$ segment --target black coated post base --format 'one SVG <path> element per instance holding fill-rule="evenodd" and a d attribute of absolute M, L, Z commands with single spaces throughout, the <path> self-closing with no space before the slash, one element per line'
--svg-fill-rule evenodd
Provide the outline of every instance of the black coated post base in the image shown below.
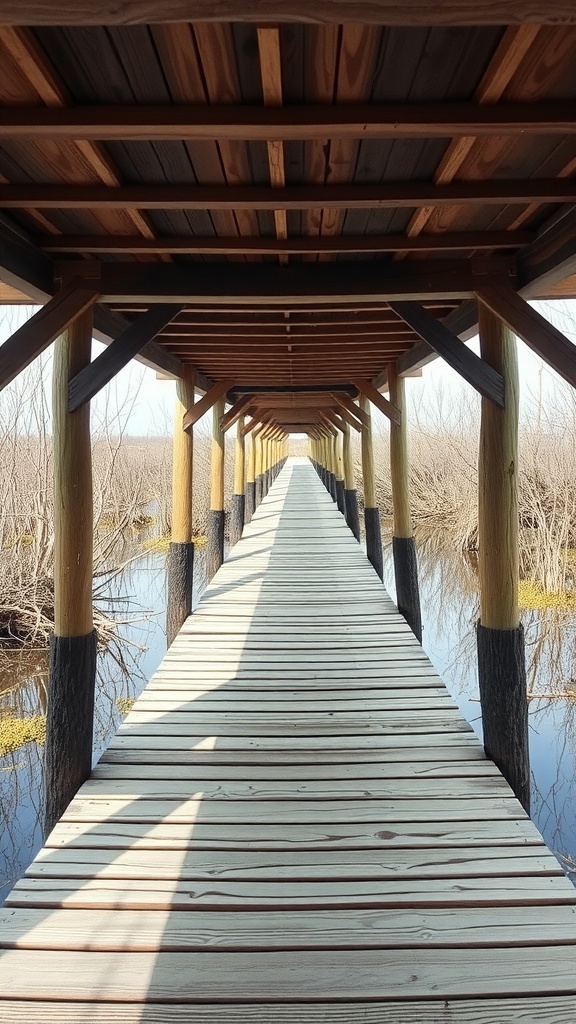
<path fill-rule="evenodd" d="M 97 636 L 93 631 L 85 636 L 73 637 L 52 636 L 50 640 L 50 670 L 46 727 L 45 766 L 46 801 L 44 836 L 48 835 L 80 787 L 90 775 L 92 763 Z"/>
<path fill-rule="evenodd" d="M 345 501 L 345 511 L 346 521 L 355 538 L 360 542 L 360 532 L 359 513 L 357 493 L 357 489 L 345 489 L 344 493 Z"/>
<path fill-rule="evenodd" d="M 383 556 L 379 510 L 376 508 L 365 508 L 364 512 L 366 541 L 366 552 L 369 560 L 380 578 L 383 579 Z"/>
<path fill-rule="evenodd" d="M 186 619 L 190 615 L 192 606 L 193 573 L 194 559 L 194 543 L 170 543 L 167 562 L 167 614 L 166 623 L 167 645 L 169 647 Z"/>
<path fill-rule="evenodd" d="M 244 522 L 249 523 L 253 516 L 255 509 L 255 481 L 250 481 L 246 483 L 245 506 Z"/>
<path fill-rule="evenodd" d="M 331 471 L 329 474 L 329 484 L 328 488 L 332 498 L 335 503 L 337 500 L 337 496 L 336 477 Z"/>
<path fill-rule="evenodd" d="M 397 601 L 398 609 L 405 619 L 420 643 L 422 642 L 422 628 L 416 550 L 414 537 L 403 538 L 393 537 L 392 542 Z"/>
<path fill-rule="evenodd" d="M 501 771 L 524 808 L 529 814 L 530 806 L 530 775 L 528 733 L 528 704 L 526 694 L 525 648 L 523 627 L 503 630 L 485 627 L 479 624 L 477 630 L 478 673 L 485 751 Z"/>
<path fill-rule="evenodd" d="M 338 509 L 345 516 L 345 507 L 344 484 L 344 480 L 336 480 L 336 498 Z"/>
<path fill-rule="evenodd" d="M 263 477 L 260 473 L 255 480 L 255 507 L 258 507 L 262 500 L 264 495 L 263 492 Z"/>
<path fill-rule="evenodd" d="M 225 512 L 222 510 L 211 510 L 208 512 L 206 556 L 206 563 L 207 579 L 211 580 L 221 565 L 224 559 L 224 540 Z"/>
<path fill-rule="evenodd" d="M 245 512 L 245 494 L 232 494 L 229 522 L 229 541 L 231 546 L 235 545 L 240 539 L 243 531 Z"/>

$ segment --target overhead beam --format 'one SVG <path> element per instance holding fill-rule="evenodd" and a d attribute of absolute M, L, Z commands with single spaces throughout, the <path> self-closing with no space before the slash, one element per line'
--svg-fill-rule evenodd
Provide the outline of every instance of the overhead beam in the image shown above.
<path fill-rule="evenodd" d="M 530 204 L 535 203 L 576 203 L 576 181 L 572 178 L 522 180 L 516 179 L 463 181 L 442 185 L 413 182 L 394 182 L 374 184 L 326 185 L 321 184 L 297 185 L 275 188 L 263 185 L 132 185 L 112 187 L 96 185 L 0 185 L 0 209 L 94 209 L 187 210 L 302 210 L 318 208 L 329 209 L 390 209 L 426 206 Z"/>
<path fill-rule="evenodd" d="M 43 139 L 57 140 L 140 141 L 182 140 L 189 141 L 308 141 L 322 138 L 355 140 L 366 139 L 432 138 L 564 135 L 576 135 L 576 117 L 573 102 L 559 100 L 550 102 L 501 103 L 481 105 L 471 102 L 305 104 L 289 105 L 201 105 L 160 105 L 37 107 L 4 107 L 0 109 L 0 141 Z"/>
<path fill-rule="evenodd" d="M 99 294 L 98 289 L 81 281 L 75 280 L 63 288 L 6 341 L 0 347 L 0 390 L 6 386 L 56 339 L 79 316 L 95 303 Z"/>
<path fill-rule="evenodd" d="M 218 381 L 204 394 L 202 398 L 191 407 L 185 414 L 183 418 L 183 429 L 188 430 L 220 400 L 232 386 L 233 382 L 228 379 Z"/>
<path fill-rule="evenodd" d="M 533 231 L 478 231 L 474 232 L 450 232 L 420 235 L 415 240 L 401 234 L 375 235 L 315 236 L 298 238 L 173 236 L 148 239 L 141 236 L 97 235 L 44 236 L 37 241 L 43 252 L 61 253 L 116 254 L 185 254 L 231 255 L 239 253 L 249 253 L 255 255 L 298 255 L 312 253 L 342 254 L 352 252 L 376 253 L 453 251 L 458 250 L 491 250 L 501 248 L 516 249 L 530 244 L 537 237 Z"/>
<path fill-rule="evenodd" d="M 343 419 L 354 429 L 358 432 L 361 432 L 363 424 L 350 410 L 346 405 L 339 404 L 339 412 Z M 357 412 L 362 412 L 359 408 Z"/>
<path fill-rule="evenodd" d="M 234 385 L 232 389 L 235 395 L 245 394 L 262 395 L 273 394 L 282 395 L 293 394 L 336 393 L 342 393 L 350 395 L 352 397 L 356 397 L 358 393 L 357 387 L 353 384 L 325 385 L 320 384 L 302 385 L 296 385 L 292 384 L 271 386 L 267 385 L 243 385 Z"/>
<path fill-rule="evenodd" d="M 401 416 L 399 410 L 390 402 L 374 387 L 370 381 L 355 379 L 354 383 L 362 394 L 389 419 L 396 424 L 400 424 L 401 420 Z"/>
<path fill-rule="evenodd" d="M 576 272 L 576 208 L 566 207 L 554 216 L 541 229 L 536 240 L 528 247 L 518 265 L 520 291 L 525 298 L 545 298 L 549 290 L 561 281 Z"/>
<path fill-rule="evenodd" d="M 147 344 L 183 309 L 182 305 L 154 305 L 150 310 L 142 314 L 92 362 L 82 369 L 69 383 L 69 412 L 73 412 L 89 401 Z"/>
<path fill-rule="evenodd" d="M 478 289 L 478 300 L 490 310 L 565 380 L 576 387 L 576 346 L 534 309 L 510 287 L 504 284 L 492 283 Z"/>
<path fill-rule="evenodd" d="M 361 20 L 368 24 L 402 26 L 468 26 L 514 24 L 533 22 L 556 26 L 560 24 L 576 24 L 576 13 L 572 0 L 506 0 L 496 4 L 491 0 L 438 0 L 432 5 L 419 0 L 406 0 L 401 5 L 395 0 L 373 0 L 368 4 L 359 4 L 357 0 L 322 0 L 312 7 L 309 0 L 288 0 L 279 7 L 278 0 L 261 0 L 256 7 L 248 0 L 220 0 L 216 6 L 212 0 L 164 0 L 160 6 L 148 0 L 104 0 L 96 6 L 88 0 L 3 0 L 0 11 L 0 24 L 45 26 L 130 25 L 201 21 L 294 22 L 355 23 Z"/>
<path fill-rule="evenodd" d="M 489 275 L 495 278 L 509 277 L 515 268 L 514 257 L 490 256 L 468 260 L 434 258 L 383 264 L 378 262 L 297 264 L 283 267 L 269 263 L 248 264 L 236 263 L 226 266 L 226 274 L 215 274 L 212 264 L 167 264 L 146 262 L 106 263 L 100 264 L 101 301 L 116 303 L 140 302 L 147 305 L 157 302 L 178 302 L 228 306 L 232 300 L 238 305 L 253 305 L 255 298 L 263 305 L 285 307 L 287 302 L 295 306 L 315 301 L 339 304 L 354 301 L 370 302 L 377 298 L 382 302 L 405 299 L 452 300 L 473 297 L 479 274 L 484 280 Z"/>
<path fill-rule="evenodd" d="M 472 351 L 440 321 L 434 317 L 418 303 L 413 302 L 390 303 L 390 308 L 400 317 L 462 377 L 483 396 L 502 408 L 504 407 L 504 382 L 501 375 Z"/>
<path fill-rule="evenodd" d="M 369 418 L 358 405 L 353 402 L 350 397 L 342 394 L 335 393 L 334 397 L 340 406 L 348 411 L 349 414 L 354 416 L 363 426 L 368 426 L 370 422 Z"/>

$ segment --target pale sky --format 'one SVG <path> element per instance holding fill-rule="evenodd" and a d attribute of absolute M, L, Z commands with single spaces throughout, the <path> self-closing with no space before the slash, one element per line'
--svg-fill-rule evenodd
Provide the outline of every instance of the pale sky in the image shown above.
<path fill-rule="evenodd" d="M 133 360 L 92 402 L 92 417 L 94 430 L 108 417 L 122 423 L 127 433 L 139 436 L 156 436 L 171 433 L 175 388 L 172 381 L 156 381 L 156 373 Z M 418 407 L 420 418 L 434 420 L 440 410 L 445 418 L 462 413 L 461 399 L 465 408 L 474 408 L 479 399 L 476 393 L 439 357 L 423 370 L 422 378 L 407 379 L 407 395 L 414 416 Z M 530 416 L 539 394 L 549 402 L 564 394 L 572 402 L 572 389 L 534 355 L 523 342 L 518 341 L 522 411 L 524 416 Z M 554 302 L 533 303 L 543 314 L 576 343 L 576 300 L 559 300 Z M 7 339 L 37 308 L 32 306 L 0 306 L 0 343 Z M 49 389 L 49 352 L 44 358 L 45 367 L 44 378 Z M 105 346 L 93 341 L 93 359 Z M 23 386 L 17 379 L 9 388 L 13 393 Z M 478 352 L 478 341 L 475 337 L 468 345 Z"/>

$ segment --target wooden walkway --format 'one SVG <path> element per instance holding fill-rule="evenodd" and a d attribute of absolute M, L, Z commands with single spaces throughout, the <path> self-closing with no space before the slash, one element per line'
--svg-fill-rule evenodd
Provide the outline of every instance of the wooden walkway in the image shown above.
<path fill-rule="evenodd" d="M 576 893 L 477 740 L 396 609 L 308 463 L 292 460 L 287 465 L 106 752 L 0 913 L 0 1022 L 63 1024 L 295 1024 L 572 1024 L 576 1019 Z"/>

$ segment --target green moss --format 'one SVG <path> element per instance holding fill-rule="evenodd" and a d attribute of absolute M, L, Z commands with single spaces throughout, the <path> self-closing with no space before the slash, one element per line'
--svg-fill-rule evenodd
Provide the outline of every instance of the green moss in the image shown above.
<path fill-rule="evenodd" d="M 45 744 L 46 720 L 45 716 L 33 716 L 29 718 L 6 717 L 0 721 L 0 756 L 4 756 L 15 751 L 31 741 L 40 744 Z"/>
<path fill-rule="evenodd" d="M 567 610 L 576 608 L 576 591 L 568 590 L 557 593 L 548 592 L 537 582 L 533 580 L 520 580 L 519 585 L 519 609 L 524 610 L 540 610 L 553 608 L 560 610 Z"/>
<path fill-rule="evenodd" d="M 131 710 L 135 702 L 134 698 L 124 697 L 126 696 L 121 696 L 116 699 L 116 704 L 119 710 L 122 715 L 127 715 Z"/>

